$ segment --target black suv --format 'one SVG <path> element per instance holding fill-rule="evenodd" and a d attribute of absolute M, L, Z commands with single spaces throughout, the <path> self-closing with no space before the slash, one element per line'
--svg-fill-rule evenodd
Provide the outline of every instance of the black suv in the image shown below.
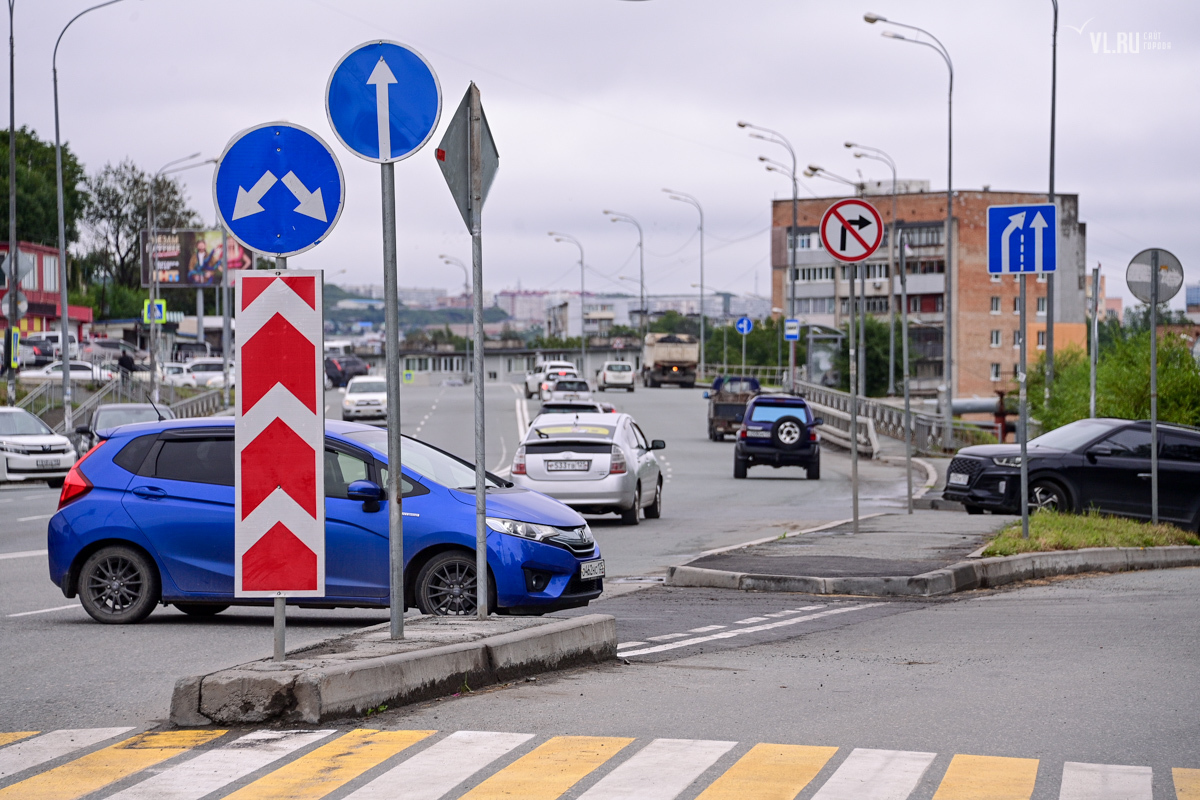
<path fill-rule="evenodd" d="M 820 480 L 820 447 L 816 427 L 824 423 L 822 419 L 814 418 L 805 400 L 797 395 L 768 394 L 756 396 L 748 402 L 741 426 L 738 430 L 734 455 L 734 478 L 745 478 L 748 467 L 758 465 L 805 467 L 808 480 Z"/>
<path fill-rule="evenodd" d="M 365 361 L 355 356 L 349 355 L 339 355 L 335 356 L 326 356 L 324 364 L 328 386 L 344 387 L 352 377 L 369 374 L 369 368 Z"/>

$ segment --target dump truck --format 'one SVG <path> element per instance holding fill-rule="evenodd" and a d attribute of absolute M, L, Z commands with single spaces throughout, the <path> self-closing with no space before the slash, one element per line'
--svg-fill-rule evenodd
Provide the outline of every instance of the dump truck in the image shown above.
<path fill-rule="evenodd" d="M 649 333 L 645 336 L 642 363 L 642 378 L 644 386 L 653 388 L 666 384 L 677 384 L 686 388 L 694 387 L 699 356 L 699 344 L 694 336 L 683 334 Z"/>

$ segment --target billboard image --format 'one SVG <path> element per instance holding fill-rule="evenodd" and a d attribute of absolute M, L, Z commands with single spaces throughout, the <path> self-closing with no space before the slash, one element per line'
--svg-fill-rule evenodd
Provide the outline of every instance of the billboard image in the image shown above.
<path fill-rule="evenodd" d="M 252 253 L 227 236 L 223 245 L 222 230 L 161 230 L 156 232 L 154 244 L 150 244 L 149 234 L 146 230 L 141 233 L 142 273 L 142 287 L 149 287 L 151 283 L 151 263 L 153 261 L 160 287 L 209 287 L 222 285 L 223 259 L 227 255 L 229 269 L 234 270 L 252 267 Z"/>

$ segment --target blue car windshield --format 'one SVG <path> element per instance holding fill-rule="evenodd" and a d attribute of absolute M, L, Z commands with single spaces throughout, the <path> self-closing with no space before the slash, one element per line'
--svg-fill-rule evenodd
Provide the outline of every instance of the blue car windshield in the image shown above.
<path fill-rule="evenodd" d="M 475 484 L 475 474 L 473 466 L 414 439 L 403 437 L 401 455 L 403 465 L 423 477 L 450 488 L 472 488 Z M 357 430 L 344 434 L 349 438 L 373 448 L 383 454 L 387 454 L 387 430 L 380 428 L 366 430 Z M 486 485 L 494 487 L 500 485 L 489 479 Z"/>
<path fill-rule="evenodd" d="M 750 421 L 772 423 L 785 416 L 794 416 L 806 424 L 810 421 L 807 407 L 799 406 L 791 406 L 768 404 L 756 404 L 753 408 Z"/>

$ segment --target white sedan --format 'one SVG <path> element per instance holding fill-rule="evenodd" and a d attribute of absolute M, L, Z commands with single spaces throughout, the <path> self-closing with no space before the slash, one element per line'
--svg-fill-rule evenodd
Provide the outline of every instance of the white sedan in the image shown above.
<path fill-rule="evenodd" d="M 387 403 L 386 380 L 376 376 L 355 376 L 347 384 L 342 402 L 342 419 L 347 420 L 386 419 Z"/>
<path fill-rule="evenodd" d="M 70 380 L 95 381 L 110 381 L 114 376 L 113 372 L 90 362 L 82 361 L 70 361 L 69 366 Z M 55 380 L 61 380 L 62 376 L 63 365 L 62 361 L 55 361 L 41 368 L 21 371 L 18 375 L 18 379 L 22 382 L 31 383 L 42 383 Z"/>
<path fill-rule="evenodd" d="M 571 377 L 561 378 L 549 384 L 547 388 L 542 391 L 542 401 L 547 402 L 555 402 L 579 400 L 591 400 L 592 396 L 589 384 L 586 380 L 573 376 Z"/>

